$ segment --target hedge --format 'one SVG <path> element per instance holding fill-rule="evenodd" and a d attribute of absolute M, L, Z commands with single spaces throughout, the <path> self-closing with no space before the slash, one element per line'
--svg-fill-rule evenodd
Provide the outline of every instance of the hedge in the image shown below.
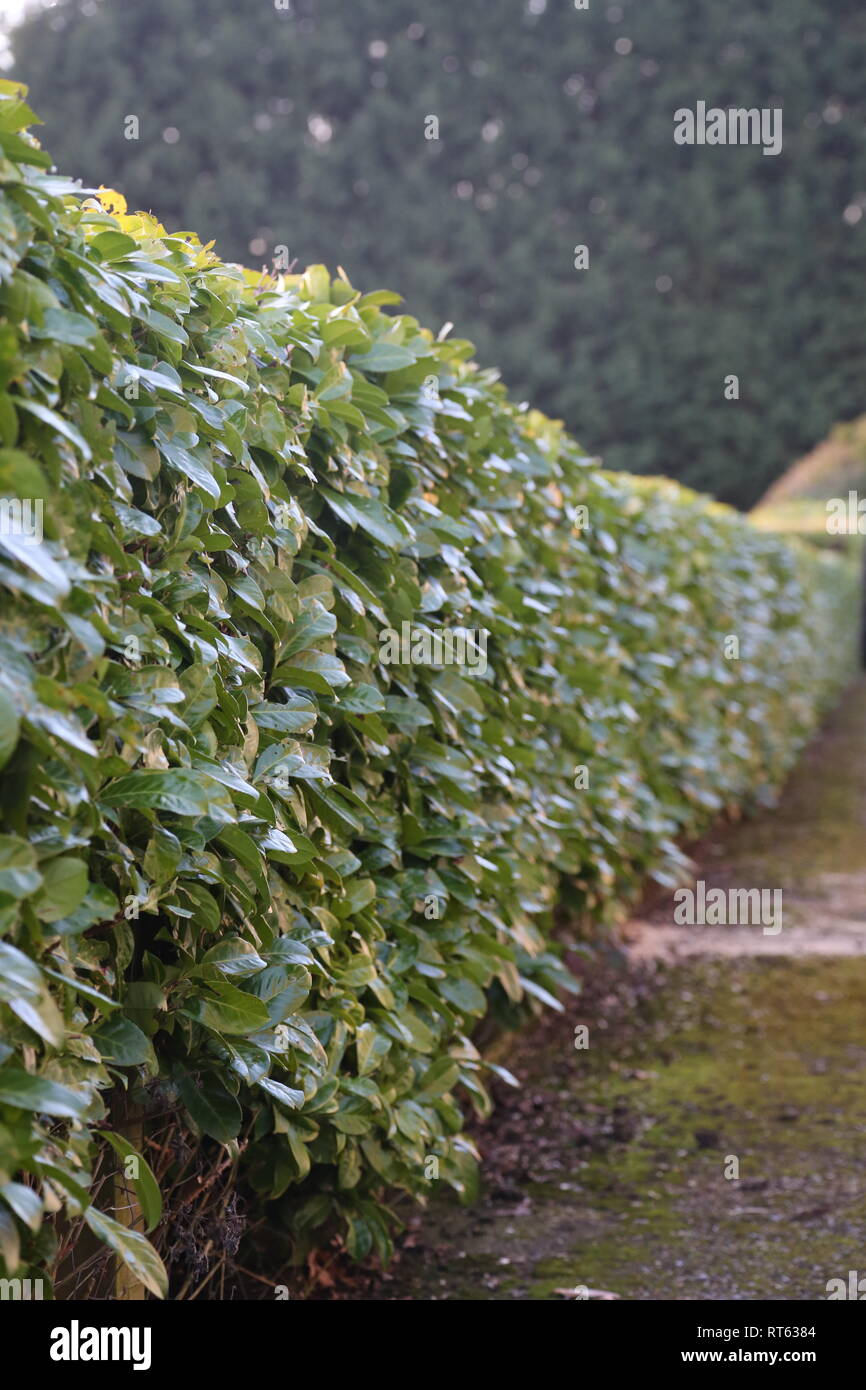
<path fill-rule="evenodd" d="M 157 1227 L 161 1207 L 148 1136 L 156 1115 L 177 1114 L 209 1164 L 221 1162 L 301 1252 L 338 1236 L 355 1258 L 391 1250 L 390 1193 L 427 1194 L 439 1181 L 471 1198 L 477 1158 L 462 1125 L 465 1104 L 485 1113 L 491 1072 L 472 1037 L 485 1015 L 511 1025 L 573 986 L 551 932 L 555 904 L 594 928 L 611 926 L 648 874 L 673 885 L 684 868 L 680 844 L 719 814 L 769 797 L 854 661 L 857 573 L 843 560 L 760 534 L 737 514 L 668 482 L 605 474 L 551 421 L 509 401 L 495 374 L 471 363 L 471 344 L 422 329 L 387 291 L 363 295 L 319 266 L 277 279 L 221 262 L 199 240 L 58 176 L 26 127 L 33 119 L 19 84 L 0 83 L 0 488 L 3 494 L 0 649 L 0 1028 L 0 1230 L 8 1273 L 43 1273 L 86 1223 L 154 1294 L 166 1292 L 165 1265 L 144 1235 L 113 1215 L 105 1184 L 107 1141 L 127 1165 L 146 1226 Z M 412 661 L 388 635 L 474 633 L 463 666 Z M 117 1123 L 123 1095 L 138 1129 Z"/>

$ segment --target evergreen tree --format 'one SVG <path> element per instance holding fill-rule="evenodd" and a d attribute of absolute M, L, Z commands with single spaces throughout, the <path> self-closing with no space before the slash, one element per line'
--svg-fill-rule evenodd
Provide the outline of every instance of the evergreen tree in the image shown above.
<path fill-rule="evenodd" d="M 62 0 L 30 18 L 13 37 L 14 75 L 31 84 L 31 102 L 45 120 L 45 142 L 62 168 L 122 190 L 132 205 L 154 210 L 165 224 L 214 237 L 220 254 L 256 265 L 287 246 L 290 259 L 343 264 L 356 284 L 401 286 L 410 311 L 475 339 L 481 360 L 498 364 L 510 389 L 558 417 L 611 466 L 668 474 L 745 506 L 837 420 L 861 413 L 866 355 L 859 292 L 866 266 L 866 158 L 861 74 L 866 66 L 866 21 L 857 0 L 623 0 L 579 9 L 569 0 L 439 0 L 435 6 L 404 0 L 291 1 L 179 0 Z M 673 139 L 675 110 L 706 105 L 783 109 L 783 152 L 767 157 L 760 146 L 680 146 Z M 738 377 L 738 399 L 725 399 L 725 380 Z"/>

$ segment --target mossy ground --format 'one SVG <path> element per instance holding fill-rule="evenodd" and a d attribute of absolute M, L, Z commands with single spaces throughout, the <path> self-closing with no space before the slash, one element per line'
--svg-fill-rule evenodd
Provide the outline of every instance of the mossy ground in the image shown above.
<path fill-rule="evenodd" d="M 753 954 L 767 940 L 757 928 L 732 929 L 738 945 L 715 949 L 712 932 L 703 938 L 706 955 L 681 957 L 669 949 L 661 908 L 642 924 L 631 965 L 594 981 L 592 994 L 569 1002 L 565 1016 L 545 1022 L 515 1046 L 522 1091 L 501 1094 L 498 1114 L 478 1135 L 486 1158 L 484 1194 L 474 1209 L 434 1201 L 376 1296 L 388 1299 L 559 1299 L 580 1285 L 631 1300 L 825 1300 L 827 1280 L 866 1268 L 866 840 L 866 685 L 851 694 L 796 770 L 777 809 L 725 831 L 702 847 L 699 875 L 715 883 L 781 886 L 786 894 L 784 953 Z M 574 1028 L 589 1025 L 589 1048 L 575 1049 Z M 790 932 L 789 895 L 795 910 Z"/>

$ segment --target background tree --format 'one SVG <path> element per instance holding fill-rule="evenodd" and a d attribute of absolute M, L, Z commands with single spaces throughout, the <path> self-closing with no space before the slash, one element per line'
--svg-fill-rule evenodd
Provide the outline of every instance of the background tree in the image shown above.
<path fill-rule="evenodd" d="M 866 347 L 859 293 L 866 268 L 866 169 L 862 75 L 866 61 L 866 18 L 857 0 L 630 0 L 578 10 L 568 0 L 437 0 L 435 7 L 412 0 L 292 0 L 288 11 L 267 0 L 152 0 L 144 7 L 118 0 L 65 0 L 31 17 L 13 37 L 14 75 L 30 83 L 33 104 L 46 121 L 44 140 L 61 166 L 94 183 L 109 183 L 168 224 L 213 235 L 220 254 L 256 264 L 284 245 L 299 263 L 343 264 L 355 283 L 401 285 L 410 311 L 427 321 L 450 320 L 477 343 L 480 358 L 499 363 L 509 387 L 565 421 L 609 466 L 669 474 L 744 506 L 833 424 L 862 411 Z M 776 158 L 747 147 L 692 148 L 674 145 L 672 113 L 701 99 L 709 104 L 784 108 L 784 149 Z M 724 378 L 739 376 L 739 401 L 724 400 Z M 588 247 L 589 267 L 575 269 L 575 246 Z M 425 121 L 437 117 L 439 140 L 425 138 Z"/>

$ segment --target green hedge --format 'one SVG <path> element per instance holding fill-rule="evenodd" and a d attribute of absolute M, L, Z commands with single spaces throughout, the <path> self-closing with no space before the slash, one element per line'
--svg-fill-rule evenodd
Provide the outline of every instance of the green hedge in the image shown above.
<path fill-rule="evenodd" d="M 3 495 L 0 650 L 0 1027 L 0 1230 L 9 1272 L 50 1268 L 57 1201 L 119 1250 L 152 1291 L 165 1289 L 164 1268 L 144 1238 L 114 1221 L 104 1194 L 89 1206 L 93 1168 L 123 1086 L 140 1116 L 177 1109 L 206 1146 L 228 1145 L 244 1187 L 272 1200 L 298 1251 L 340 1233 L 353 1256 L 389 1252 L 388 1191 L 429 1192 L 436 1179 L 471 1196 L 476 1168 L 461 1106 L 488 1107 L 485 1064 L 470 1036 L 491 1008 L 506 1024 L 547 1003 L 567 979 L 549 931 L 563 881 L 570 911 L 604 927 L 649 873 L 672 884 L 683 867 L 677 844 L 722 811 L 770 794 L 854 661 L 856 573 L 838 557 L 796 550 L 675 484 L 603 474 L 553 422 L 513 405 L 463 341 L 433 339 L 384 292 L 362 295 L 318 266 L 277 281 L 220 262 L 189 233 L 170 235 L 149 215 L 127 216 L 56 175 L 23 128 L 32 118 L 16 85 L 0 83 L 0 485 Z M 402 626 L 485 633 L 486 671 L 383 662 L 382 633 Z M 159 1218 L 159 1195 L 143 1163 L 136 1184 L 149 1225 Z M 37 501 L 43 502 L 43 541 L 20 533 Z M 729 634 L 739 637 L 739 660 L 724 656 Z"/>

